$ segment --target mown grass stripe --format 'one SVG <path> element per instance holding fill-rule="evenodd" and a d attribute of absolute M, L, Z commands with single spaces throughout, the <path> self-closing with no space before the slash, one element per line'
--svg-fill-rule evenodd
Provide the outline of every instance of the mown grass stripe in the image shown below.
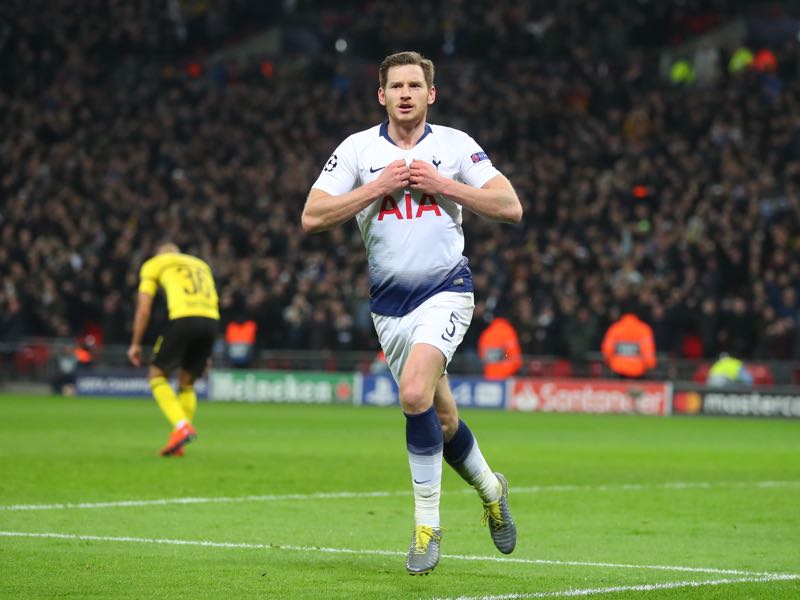
<path fill-rule="evenodd" d="M 395 497 L 407 496 L 411 494 L 410 489 L 405 491 L 339 492 L 321 492 L 305 494 L 278 494 L 208 497 L 187 497 L 133 500 L 106 501 L 0 505 L 0 511 L 23 511 L 89 509 L 136 507 L 167 505 L 191 505 L 196 504 L 317 500 L 322 499 L 345 499 Z M 729 488 L 744 488 L 767 489 L 800 487 L 800 481 L 731 481 L 709 482 L 675 482 L 648 484 L 633 483 L 586 485 L 557 485 L 510 487 L 510 494 L 527 494 L 569 492 L 640 491 L 657 489 L 678 490 Z M 475 493 L 470 487 L 460 491 L 467 494 Z"/>
<path fill-rule="evenodd" d="M 41 538 L 86 541 L 174 545 L 234 549 L 275 550 L 345 554 L 389 556 L 405 556 L 405 552 L 388 550 L 371 549 L 332 548 L 330 547 L 238 542 L 221 542 L 205 540 L 188 540 L 165 538 L 148 538 L 124 536 L 108 536 L 47 532 L 34 532 L 0 531 L 0 537 Z M 442 554 L 443 558 L 459 560 L 519 564 L 560 566 L 577 566 L 601 568 L 614 568 L 736 575 L 746 577 L 768 577 L 779 576 L 791 579 L 800 577 L 793 574 L 781 574 L 709 567 L 693 567 L 673 565 L 652 565 L 583 561 L 573 561 L 508 557 L 449 554 Z"/>

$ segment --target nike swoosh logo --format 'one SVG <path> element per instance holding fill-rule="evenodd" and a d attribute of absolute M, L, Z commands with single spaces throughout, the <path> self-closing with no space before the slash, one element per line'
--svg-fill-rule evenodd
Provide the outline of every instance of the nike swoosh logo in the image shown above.
<path fill-rule="evenodd" d="M 432 480 L 418 481 L 415 479 L 413 479 L 414 483 L 419 484 L 424 484 L 429 482 Z"/>
<path fill-rule="evenodd" d="M 375 173 L 385 168 L 385 166 L 377 168 L 370 167 L 370 173 Z"/>

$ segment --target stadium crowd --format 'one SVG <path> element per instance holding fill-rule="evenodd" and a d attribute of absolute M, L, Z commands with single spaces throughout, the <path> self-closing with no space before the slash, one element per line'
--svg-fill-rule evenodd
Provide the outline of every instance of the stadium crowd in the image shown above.
<path fill-rule="evenodd" d="M 657 350 L 679 356 L 714 356 L 724 349 L 744 358 L 800 359 L 800 85 L 797 40 L 775 48 L 777 69 L 728 73 L 722 51 L 716 81 L 674 84 L 660 76 L 656 47 L 722 20 L 730 2 L 663 4 L 626 15 L 618 1 L 536 3 L 536 10 L 511 1 L 425 3 L 430 18 L 392 19 L 391 2 L 363 2 L 357 18 L 345 6 L 315 12 L 315 2 L 284 2 L 272 15 L 248 12 L 246 0 L 208 4 L 226 7 L 194 33 L 161 3 L 87 2 L 12 2 L 13 26 L 0 29 L 0 339 L 12 342 L 25 336 L 76 337 L 91 329 L 107 344 L 128 343 L 139 267 L 159 240 L 169 239 L 214 265 L 225 321 L 249 316 L 257 321 L 259 348 L 358 350 L 377 349 L 370 318 L 364 249 L 354 223 L 321 236 L 303 236 L 299 218 L 307 192 L 339 139 L 384 118 L 375 97 L 378 63 L 390 50 L 419 49 L 437 61 L 439 95 L 430 120 L 468 131 L 514 184 L 526 210 L 522 225 L 505 229 L 466 214 L 464 228 L 476 286 L 476 315 L 464 346 L 473 349 L 489 315 L 502 310 L 518 329 L 523 352 L 578 358 L 598 349 L 606 327 L 633 298 L 655 331 Z M 209 50 L 229 45 L 239 23 L 285 24 L 283 56 L 216 60 Z M 703 18 L 690 19 L 692 7 L 703 5 Z M 333 50 L 345 31 L 348 51 Z"/>

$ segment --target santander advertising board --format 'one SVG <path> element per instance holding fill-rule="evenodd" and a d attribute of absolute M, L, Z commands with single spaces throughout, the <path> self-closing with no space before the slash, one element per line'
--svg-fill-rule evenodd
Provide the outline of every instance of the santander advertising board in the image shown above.
<path fill-rule="evenodd" d="M 617 413 L 663 415 L 668 411 L 669 390 L 666 383 L 647 382 L 563 379 L 552 380 L 546 379 L 518 379 L 513 382 L 509 402 L 509 409 L 523 411 L 598 413 Z"/>

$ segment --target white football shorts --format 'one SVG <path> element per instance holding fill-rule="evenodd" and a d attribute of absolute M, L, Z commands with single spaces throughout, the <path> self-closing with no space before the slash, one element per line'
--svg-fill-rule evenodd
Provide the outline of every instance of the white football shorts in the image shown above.
<path fill-rule="evenodd" d="M 373 322 L 390 370 L 396 381 L 400 381 L 400 375 L 413 345 L 421 343 L 429 344 L 439 349 L 445 357 L 445 371 L 470 324 L 475 306 L 473 293 L 453 292 L 440 292 L 427 300 L 411 312 L 401 317 L 388 316 L 372 313 Z"/>

